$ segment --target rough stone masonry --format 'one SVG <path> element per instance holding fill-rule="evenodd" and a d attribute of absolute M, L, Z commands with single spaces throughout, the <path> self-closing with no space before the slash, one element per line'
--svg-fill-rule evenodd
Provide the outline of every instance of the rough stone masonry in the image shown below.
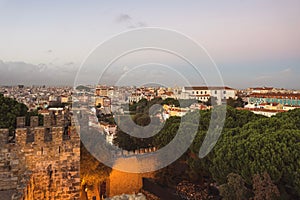
<path fill-rule="evenodd" d="M 73 199 L 80 199 L 80 139 L 78 134 L 76 133 L 75 128 L 68 118 L 59 112 L 57 115 L 52 114 L 44 116 L 44 126 L 38 126 L 38 116 L 33 116 L 30 120 L 30 126 L 25 126 L 25 117 L 17 117 L 17 127 L 15 135 L 15 140 L 12 142 L 8 140 L 9 136 L 9 129 L 0 129 L 0 191 L 13 191 L 12 199 L 17 200 L 50 199 L 48 200 Z"/>

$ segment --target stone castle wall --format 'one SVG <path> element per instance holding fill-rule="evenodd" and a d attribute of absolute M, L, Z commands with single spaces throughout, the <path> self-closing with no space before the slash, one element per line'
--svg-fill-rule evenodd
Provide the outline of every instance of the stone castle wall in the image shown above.
<path fill-rule="evenodd" d="M 16 147 L 15 149 L 15 144 L 12 144 L 8 143 L 9 132 L 8 129 L 0 129 L 0 148 L 1 146 L 0 153 L 0 190 L 8 190 L 15 189 L 17 188 L 18 180 L 18 175 L 20 171 L 21 167 L 19 159 L 19 152 Z"/>
<path fill-rule="evenodd" d="M 154 178 L 155 176 L 155 172 L 141 173 L 132 173 L 124 172 L 113 169 L 111 173 L 110 174 L 109 179 L 107 182 L 107 193 L 109 197 L 125 194 L 131 194 L 135 193 L 136 194 L 140 192 L 143 186 L 143 182 L 142 179 L 145 178 Z"/>
<path fill-rule="evenodd" d="M 79 199 L 80 183 L 80 139 L 73 126 L 72 127 L 62 114 L 52 115 L 44 116 L 44 126 L 38 126 L 38 117 L 35 116 L 30 118 L 30 126 L 26 127 L 24 117 L 17 118 L 17 127 L 15 137 L 15 143 L 8 143 L 8 130 L 4 129 L 0 129 L 0 141 L 1 145 L 0 160 L 0 190 L 16 189 L 18 192 L 13 199 L 23 199 L 27 200 L 38 199 Z"/>

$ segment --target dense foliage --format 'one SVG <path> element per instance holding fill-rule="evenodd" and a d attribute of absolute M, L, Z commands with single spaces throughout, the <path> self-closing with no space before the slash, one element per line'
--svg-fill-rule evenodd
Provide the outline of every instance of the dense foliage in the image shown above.
<path fill-rule="evenodd" d="M 240 175 L 248 185 L 252 185 L 253 176 L 256 174 L 268 173 L 273 181 L 279 188 L 282 195 L 290 196 L 289 198 L 300 196 L 300 128 L 299 124 L 300 120 L 300 109 L 295 110 L 280 114 L 271 118 L 257 117 L 245 111 L 240 111 L 229 108 L 227 114 L 225 125 L 222 135 L 212 152 L 205 158 L 201 160 L 196 158 L 190 162 L 196 162 L 197 170 L 202 171 L 206 171 L 220 184 L 227 183 L 227 176 L 231 173 L 235 173 Z M 200 131 L 191 149 L 196 155 L 205 135 L 205 131 Z"/>
<path fill-rule="evenodd" d="M 222 132 L 222 134 L 213 150 L 203 159 L 198 159 L 198 153 L 208 129 L 211 116 L 211 111 L 199 111 L 201 116 L 199 121 L 193 121 L 195 112 L 189 113 L 184 117 L 192 124 L 199 124 L 198 132 L 192 144 L 181 160 L 190 166 L 190 172 L 195 177 L 210 177 L 211 181 L 215 181 L 220 185 L 224 185 L 223 189 L 227 187 L 225 184 L 229 185 L 234 181 L 231 177 L 240 177 L 239 182 L 243 180 L 247 188 L 252 191 L 252 197 L 257 199 L 255 192 L 264 181 L 275 184 L 278 188 L 280 192 L 280 198 L 289 199 L 300 198 L 300 108 L 295 110 L 279 114 L 270 118 L 254 114 L 248 111 L 238 110 L 228 106 L 227 110 L 225 123 Z M 177 117 L 171 117 L 165 123 L 164 127 L 158 134 L 151 138 L 140 140 L 127 135 L 126 133 L 119 134 L 117 140 L 118 144 L 126 148 L 133 149 L 142 146 L 155 146 L 161 148 L 170 142 L 177 133 L 181 118 Z M 257 174 L 269 174 L 270 180 L 256 178 Z M 236 174 L 239 176 L 228 176 L 231 174 Z M 273 191 L 277 191 L 274 186 Z M 223 195 L 227 192 L 223 190 Z M 144 106 L 148 105 L 145 101 Z M 254 184 L 255 179 L 257 183 Z"/>
<path fill-rule="evenodd" d="M 142 139 L 133 137 L 119 129 L 118 129 L 117 133 L 117 137 L 115 139 L 113 143 L 120 147 L 127 150 L 133 150 L 141 148 L 153 147 L 154 146 L 158 147 L 162 147 L 169 143 L 173 138 L 175 136 L 179 126 L 181 119 L 180 117 L 172 117 L 166 121 L 163 129 L 159 130 L 155 129 L 158 133 L 154 137 L 144 138 Z M 189 106 L 197 101 L 188 99 L 182 100 L 177 100 L 172 98 L 168 98 L 164 100 L 160 98 L 156 98 L 148 102 L 146 99 L 142 99 L 138 102 L 130 105 L 129 109 L 131 112 L 132 120 L 138 125 L 143 126 L 147 126 L 151 121 L 155 124 L 159 124 L 158 118 L 152 117 L 160 111 L 158 108 L 157 110 L 152 110 L 152 113 L 149 113 L 152 106 L 156 104 L 161 105 L 171 105 L 184 108 Z M 120 119 L 120 123 L 129 124 L 127 120 Z M 151 115 L 152 119 L 149 119 Z M 135 129 L 131 131 L 136 131 Z"/>
<path fill-rule="evenodd" d="M 5 97 L 1 94 L 0 95 L 0 128 L 7 128 L 9 129 L 11 134 L 16 127 L 16 117 L 21 116 L 26 116 L 27 125 L 29 122 L 30 116 L 36 116 L 38 115 L 37 111 L 32 112 L 28 112 L 28 109 L 26 105 L 22 103 L 20 103 L 13 99 Z"/>
<path fill-rule="evenodd" d="M 234 99 L 230 97 L 231 98 L 227 99 L 227 103 L 226 101 L 227 105 L 228 105 L 235 108 L 240 107 L 244 107 L 246 104 L 247 103 L 243 101 L 241 97 L 239 97 L 236 99 Z"/>
<path fill-rule="evenodd" d="M 220 193 L 224 200 L 240 200 L 249 199 L 251 194 L 250 193 L 250 192 L 246 186 L 244 181 L 242 177 L 240 175 L 232 173 L 229 173 L 227 177 L 227 183 L 224 184 L 220 186 L 219 191 L 220 189 Z"/>
<path fill-rule="evenodd" d="M 0 128 L 8 128 L 11 130 L 13 130 L 16 126 L 16 116 L 22 116 L 26 115 L 27 111 L 27 107 L 23 104 L 21 104 L 14 100 L 9 98 L 4 97 L 1 93 L 0 96 Z"/>
<path fill-rule="evenodd" d="M 150 101 L 148 101 L 145 99 L 141 99 L 140 101 L 129 106 L 129 110 L 133 113 L 146 113 L 146 115 L 149 111 L 149 108 L 153 106 L 154 104 L 165 105 L 171 105 L 177 107 L 181 107 L 183 108 L 188 107 L 192 104 L 199 101 L 188 99 L 182 99 L 178 100 L 171 98 L 167 98 L 163 100 L 164 99 L 159 98 L 155 98 Z"/>

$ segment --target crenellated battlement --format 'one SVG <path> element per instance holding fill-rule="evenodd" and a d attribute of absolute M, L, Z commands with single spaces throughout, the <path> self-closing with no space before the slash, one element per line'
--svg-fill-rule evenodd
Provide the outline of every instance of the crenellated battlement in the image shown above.
<path fill-rule="evenodd" d="M 80 139 L 69 117 L 59 112 L 51 112 L 44 116 L 43 125 L 39 127 L 39 119 L 37 115 L 30 118 L 30 124 L 26 124 L 26 117 L 18 117 L 16 120 L 17 127 L 15 133 L 14 142 L 11 141 L 12 136 L 9 136 L 9 129 L 0 129 L 0 173 L 2 178 L 0 180 L 0 190 L 13 189 L 18 189 L 18 194 L 15 199 L 79 199 L 80 183 L 79 169 L 80 167 Z M 26 182 L 24 176 L 27 172 L 31 172 L 26 177 Z"/>
<path fill-rule="evenodd" d="M 17 129 L 16 130 L 15 139 L 16 143 L 21 145 L 32 144 L 40 145 L 39 144 L 55 142 L 53 143 L 60 143 L 64 140 L 68 140 L 75 136 L 76 136 L 74 129 L 69 119 L 61 112 L 49 112 L 49 114 L 43 116 L 43 124 L 39 127 L 39 120 L 38 116 L 30 116 L 30 124 L 26 127 L 26 121 L 25 117 L 17 117 L 16 122 Z"/>
<path fill-rule="evenodd" d="M 41 126 L 49 127 L 54 126 L 52 127 L 61 126 L 65 126 L 67 125 L 69 120 L 65 118 L 68 118 L 61 112 L 56 112 L 50 111 L 49 114 L 44 115 L 43 118 L 43 123 Z M 25 128 L 26 126 L 26 118 L 24 117 L 17 117 L 16 122 L 16 127 L 19 128 Z M 39 120 L 38 116 L 31 116 L 30 118 L 30 122 L 29 126 L 32 127 L 39 127 Z"/>
<path fill-rule="evenodd" d="M 47 143 L 54 143 L 59 144 L 57 143 L 62 143 L 63 140 L 67 140 L 71 139 L 71 135 L 64 135 L 64 128 L 62 127 L 48 127 L 50 128 L 44 127 L 38 127 L 32 128 L 29 127 L 25 128 L 20 128 L 16 129 L 16 143 L 22 146 L 28 145 L 31 144 L 40 145 L 44 145 Z"/>

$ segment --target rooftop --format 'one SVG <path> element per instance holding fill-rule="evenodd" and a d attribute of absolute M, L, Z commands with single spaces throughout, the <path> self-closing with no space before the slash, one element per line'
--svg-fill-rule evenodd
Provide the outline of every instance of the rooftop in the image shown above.
<path fill-rule="evenodd" d="M 228 90 L 234 90 L 234 89 L 227 86 L 193 86 L 191 87 L 184 87 L 185 90 L 225 90 L 223 89 Z"/>

